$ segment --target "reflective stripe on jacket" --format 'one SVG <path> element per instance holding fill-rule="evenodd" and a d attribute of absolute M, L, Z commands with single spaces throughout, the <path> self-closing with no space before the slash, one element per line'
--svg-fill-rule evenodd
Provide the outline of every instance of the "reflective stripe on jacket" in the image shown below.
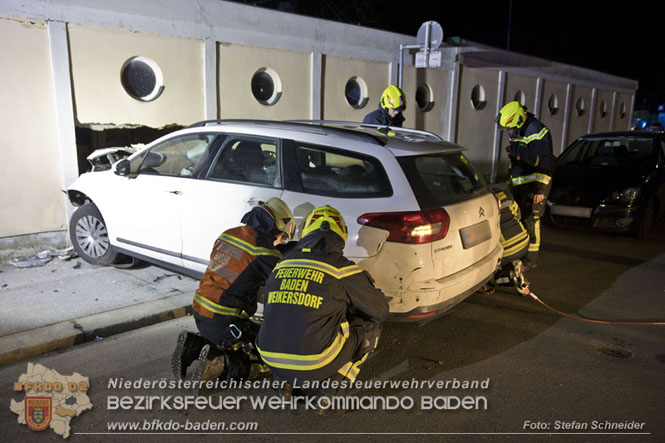
<path fill-rule="evenodd" d="M 303 371 L 318 369 L 332 362 L 340 353 L 349 335 L 349 324 L 345 321 L 340 326 L 340 330 L 330 346 L 318 354 L 304 355 L 273 352 L 262 350 L 257 346 L 262 358 L 268 365 L 273 367 L 287 369 Z"/>
<path fill-rule="evenodd" d="M 544 189 L 550 184 L 552 175 L 555 165 L 556 158 L 553 153 L 552 140 L 549 129 L 532 114 L 528 112 L 526 121 L 516 136 L 510 138 L 511 152 L 511 178 L 513 186 L 516 186 L 533 183 L 537 193 L 544 193 Z"/>
<path fill-rule="evenodd" d="M 505 261 L 509 261 L 520 258 L 526 251 L 529 244 L 529 235 L 520 219 L 521 218 L 519 206 L 514 200 L 513 196 L 508 191 L 496 192 L 496 194 L 499 199 L 501 208 L 500 215 L 501 243 L 504 249 L 503 258 Z"/>
<path fill-rule="evenodd" d="M 208 267 L 201 280 L 198 289 L 195 294 L 192 306 L 197 313 L 206 318 L 212 318 L 216 315 L 222 315 L 246 318 L 256 310 L 256 293 L 258 289 L 264 282 L 281 255 L 266 239 L 262 239 L 254 229 L 248 226 L 241 226 L 226 231 L 218 237 L 211 253 Z"/>
<path fill-rule="evenodd" d="M 379 323 L 386 319 L 388 314 L 388 304 L 382 292 L 375 288 L 369 274 L 339 253 L 325 255 L 321 250 L 308 252 L 304 250 L 295 250 L 278 263 L 267 281 L 263 320 L 257 341 L 257 347 L 264 361 L 273 368 L 274 374 L 287 378 L 297 372 L 303 378 L 322 379 L 334 373 L 350 360 L 348 346 L 357 346 L 357 336 L 349 336 L 348 313 L 353 312 L 369 320 Z M 282 374 L 280 370 L 288 371 Z"/>

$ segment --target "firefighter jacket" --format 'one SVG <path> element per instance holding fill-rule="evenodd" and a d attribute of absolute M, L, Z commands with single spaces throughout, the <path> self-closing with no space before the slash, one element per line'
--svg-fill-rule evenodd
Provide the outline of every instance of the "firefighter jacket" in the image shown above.
<path fill-rule="evenodd" d="M 379 323 L 388 317 L 388 304 L 382 292 L 374 287 L 372 278 L 368 273 L 342 255 L 343 241 L 333 232 L 315 231 L 301 240 L 297 247 L 278 263 L 267 281 L 263 321 L 257 340 L 257 347 L 264 361 L 270 366 L 276 379 L 287 380 L 301 379 L 322 380 L 329 377 L 351 361 L 362 340 L 349 325 L 349 317 L 361 318 L 365 321 Z M 317 246 L 311 247 L 318 240 L 323 240 Z"/>
<path fill-rule="evenodd" d="M 500 204 L 500 220 L 501 242 L 504 249 L 502 259 L 503 263 L 509 263 L 515 260 L 520 259 L 526 254 L 529 243 L 529 235 L 521 221 L 521 216 L 519 207 L 510 193 L 506 191 L 500 191 L 495 194 L 499 198 Z"/>
<path fill-rule="evenodd" d="M 221 234 L 215 243 L 208 266 L 201 280 L 192 305 L 194 311 L 206 318 L 211 319 L 219 315 L 247 318 L 255 313 L 257 306 L 257 292 L 281 257 L 281 253 L 275 249 L 270 236 L 262 233 L 255 220 L 250 220 L 250 224 L 230 229 Z M 244 217 L 243 222 L 248 220 Z M 256 226 L 259 230 L 251 226 Z"/>
<path fill-rule="evenodd" d="M 551 135 L 548 128 L 544 125 L 531 113 L 527 113 L 527 118 L 524 124 L 510 140 L 510 149 L 509 156 L 511 161 L 510 178 L 513 186 L 517 186 L 532 183 L 534 184 L 534 193 L 545 194 L 549 187 L 551 181 L 556 159 L 553 152 Z"/>
<path fill-rule="evenodd" d="M 401 127 L 405 119 L 400 111 L 394 118 L 390 116 L 387 110 L 379 106 L 379 108 L 367 114 L 364 118 L 363 123 L 366 124 L 371 124 L 383 126 Z"/>

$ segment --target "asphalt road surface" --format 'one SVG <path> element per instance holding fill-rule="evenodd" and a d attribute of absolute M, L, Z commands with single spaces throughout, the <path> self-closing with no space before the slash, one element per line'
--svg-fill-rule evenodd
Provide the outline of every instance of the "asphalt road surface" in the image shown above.
<path fill-rule="evenodd" d="M 661 417 L 665 390 L 665 326 L 596 324 L 562 317 L 507 288 L 492 295 L 475 294 L 446 315 L 418 323 L 386 323 L 379 348 L 363 366 L 358 380 L 367 384 L 351 393 L 363 403 L 361 408 L 342 415 L 319 416 L 303 401 L 296 407 L 251 403 L 277 395 L 272 389 L 262 386 L 208 391 L 211 404 L 199 409 L 176 404 L 176 397 L 194 395 L 191 390 L 176 387 L 160 389 L 159 383 L 173 380 L 168 363 L 179 331 L 194 328 L 192 317 L 173 320 L 0 368 L 0 379 L 5 386 L 0 392 L 0 423 L 4 441 L 53 441 L 61 439 L 52 430 L 32 431 L 17 422 L 17 415 L 9 409 L 10 400 L 21 401 L 25 393 L 13 391 L 13 385 L 31 362 L 68 376 L 76 372 L 90 379 L 87 394 L 94 407 L 72 418 L 70 441 L 220 441 L 339 441 L 343 440 L 394 441 L 496 441 L 665 442 L 665 422 Z M 665 241 L 644 242 L 627 236 L 612 236 L 545 228 L 543 250 L 538 268 L 530 272 L 531 288 L 539 297 L 559 310 L 591 318 L 621 321 L 665 322 Z M 122 382 L 157 384 L 153 387 L 129 388 L 114 386 Z M 157 399 L 145 410 L 139 400 L 148 397 Z M 220 401 L 226 399 L 223 410 L 213 409 Z M 211 426 L 223 422 L 226 428 L 213 430 Z M 136 430 L 117 428 L 134 423 Z"/>

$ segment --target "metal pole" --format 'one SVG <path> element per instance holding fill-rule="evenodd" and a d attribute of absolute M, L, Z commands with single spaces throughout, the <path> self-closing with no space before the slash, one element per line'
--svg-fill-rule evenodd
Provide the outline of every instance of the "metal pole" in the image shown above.
<path fill-rule="evenodd" d="M 404 58 L 403 55 L 404 45 L 400 43 L 400 50 L 399 65 L 398 86 L 401 90 L 402 88 L 402 82 L 403 66 L 403 62 Z"/>
<path fill-rule="evenodd" d="M 430 42 L 430 34 L 431 22 L 428 21 L 426 25 L 425 52 L 425 68 L 429 67 L 429 62 Z"/>
<path fill-rule="evenodd" d="M 510 0 L 509 3 L 509 9 L 508 26 L 507 45 L 507 50 L 510 50 L 510 42 L 511 32 L 512 12 L 512 0 Z"/>
<path fill-rule="evenodd" d="M 412 49 L 419 48 L 420 50 L 421 46 L 419 45 L 408 45 L 400 44 L 399 68 L 398 75 L 398 84 L 397 86 L 401 89 L 402 89 L 403 67 L 404 62 L 404 58 L 403 53 L 404 49 Z"/>

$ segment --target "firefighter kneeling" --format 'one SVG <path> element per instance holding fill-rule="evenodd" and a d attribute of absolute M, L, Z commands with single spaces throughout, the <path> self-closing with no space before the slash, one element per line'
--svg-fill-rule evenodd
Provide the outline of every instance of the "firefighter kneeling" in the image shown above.
<path fill-rule="evenodd" d="M 305 221 L 301 240 L 276 266 L 266 284 L 266 300 L 263 322 L 257 338 L 257 347 L 262 358 L 272 371 L 274 381 L 286 382 L 285 397 L 290 395 L 289 386 L 301 381 L 355 381 L 360 366 L 377 346 L 382 322 L 388 317 L 388 304 L 382 292 L 375 287 L 369 274 L 342 255 L 347 237 L 347 229 L 341 214 L 329 205 L 313 210 Z M 342 393 L 335 388 L 317 391 L 319 402 Z M 330 410 L 322 407 L 320 412 Z M 342 383 L 329 383 L 334 386 Z"/>
<path fill-rule="evenodd" d="M 210 257 L 209 264 L 193 300 L 194 316 L 200 335 L 184 331 L 179 334 L 177 345 L 172 357 L 172 369 L 176 378 L 184 378 L 190 365 L 196 362 L 191 381 L 210 381 L 220 377 L 224 379 L 251 379 L 270 370 L 262 363 L 253 346 L 260 326 L 249 319 L 257 310 L 257 293 L 282 255 L 276 248 L 279 243 L 285 243 L 292 238 L 295 226 L 291 211 L 283 201 L 277 198 L 271 198 L 244 215 L 241 221 L 244 225 L 227 230 L 217 239 Z"/>

